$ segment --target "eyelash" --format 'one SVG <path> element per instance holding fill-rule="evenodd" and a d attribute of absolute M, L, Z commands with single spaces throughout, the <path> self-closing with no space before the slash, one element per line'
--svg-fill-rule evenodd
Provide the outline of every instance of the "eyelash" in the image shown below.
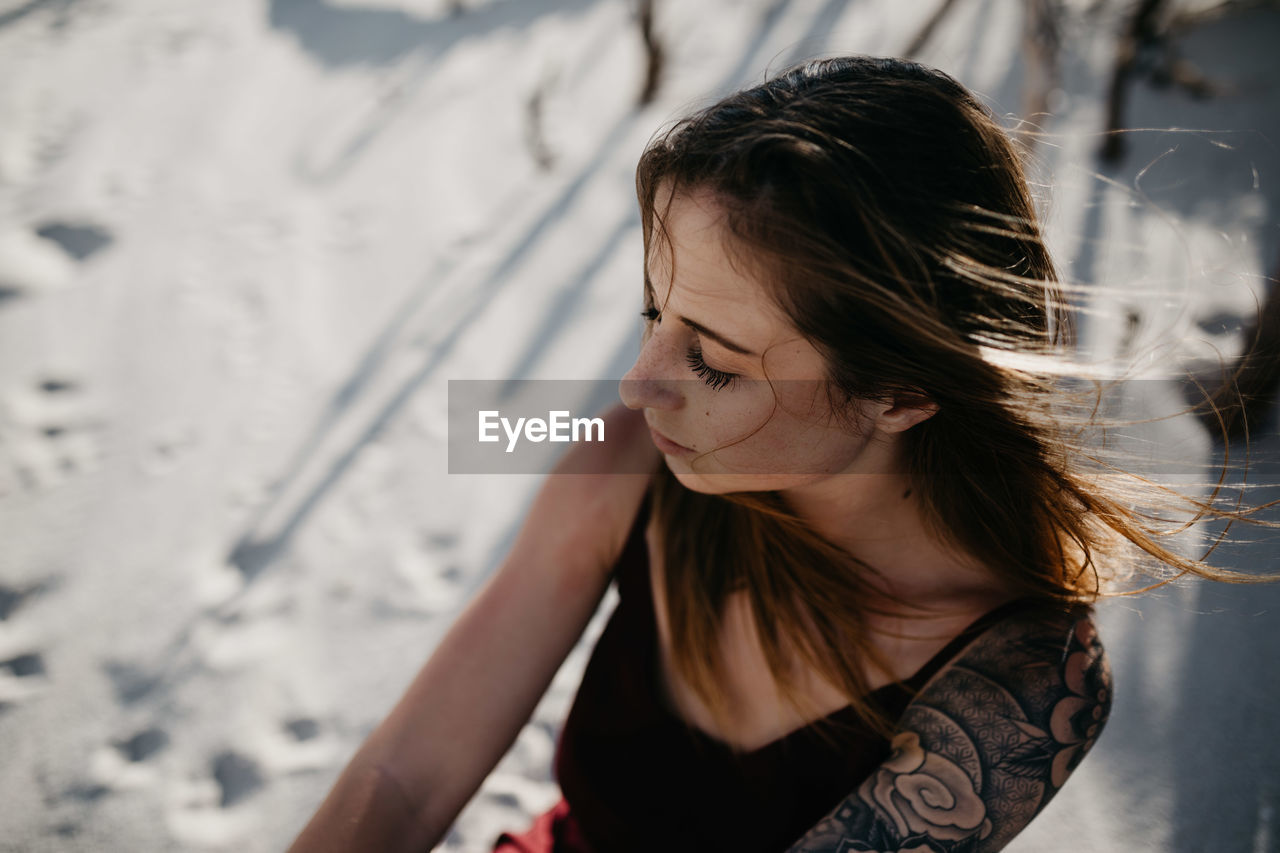
<path fill-rule="evenodd" d="M 701 347 L 695 344 L 688 349 L 686 356 L 686 361 L 690 368 L 710 387 L 714 390 L 720 390 L 727 387 L 732 388 L 739 375 L 718 370 L 709 365 L 704 361 Z M 650 307 L 641 312 L 641 316 L 647 321 L 651 322 L 660 319 L 660 312 L 655 308 Z"/>

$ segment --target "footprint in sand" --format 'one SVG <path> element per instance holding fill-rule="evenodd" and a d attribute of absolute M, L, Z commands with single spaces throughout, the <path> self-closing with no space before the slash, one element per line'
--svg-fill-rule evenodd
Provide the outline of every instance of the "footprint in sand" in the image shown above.
<path fill-rule="evenodd" d="M 303 742 L 315 739 L 319 733 L 319 723 L 314 719 L 307 717 L 300 717 L 286 720 L 281 727 L 292 736 L 297 742 Z"/>
<path fill-rule="evenodd" d="M 32 386 L 0 397 L 0 446 L 4 447 L 7 460 L 0 456 L 0 467 L 10 469 L 0 475 L 0 498 L 9 490 L 31 493 L 42 492 L 57 487 L 72 477 L 92 473 L 102 462 L 106 421 L 75 380 L 53 375 L 39 381 Z"/>
<path fill-rule="evenodd" d="M 161 681 L 160 675 L 128 662 L 108 661 L 102 665 L 103 671 L 112 685 L 116 700 L 119 704 L 126 707 L 137 703 L 152 693 L 159 685 Z"/>
<path fill-rule="evenodd" d="M 123 758 L 132 763 L 144 762 L 167 747 L 170 742 L 169 734 L 165 730 L 157 728 L 146 728 L 123 740 L 116 741 L 113 745 Z"/>
<path fill-rule="evenodd" d="M 89 758 L 89 780 L 74 786 L 78 790 L 99 792 L 97 796 L 115 791 L 149 789 L 161 784 L 161 772 L 154 759 L 168 747 L 170 739 L 166 730 L 155 727 L 148 727 L 98 748 Z"/>
<path fill-rule="evenodd" d="M 253 799 L 256 794 L 266 786 L 268 777 L 259 762 L 245 753 L 232 749 L 224 749 L 209 757 L 206 771 L 195 778 L 177 780 L 167 787 L 167 823 L 177 842 L 193 849 L 233 844 L 241 841 L 254 827 L 252 814 L 239 808 Z"/>
<path fill-rule="evenodd" d="M 22 608 L 30 598 L 46 590 L 50 584 L 46 582 L 22 587 L 0 584 L 0 622 L 7 621 L 11 616 Z"/>
<path fill-rule="evenodd" d="M 253 753 L 264 777 L 268 779 L 292 775 L 328 771 L 344 763 L 349 745 L 337 736 L 332 727 L 311 716 L 300 714 L 285 719 L 259 734 L 255 740 Z"/>
<path fill-rule="evenodd" d="M 76 261 L 84 261 L 115 242 L 110 230 L 88 223 L 79 223 L 54 220 L 38 224 L 34 231 L 38 236 L 55 244 L 70 258 Z"/>
<path fill-rule="evenodd" d="M 228 808 L 248 799 L 265 785 L 265 779 L 256 761 L 235 751 L 227 750 L 215 756 L 212 763 L 212 775 L 220 790 L 219 807 Z"/>
<path fill-rule="evenodd" d="M 22 637 L 21 633 L 13 632 L 10 617 L 19 611 L 31 597 L 44 588 L 41 584 L 23 588 L 0 584 L 0 713 L 9 708 L 43 691 L 49 682 L 46 663 L 42 655 L 30 647 L 30 643 Z"/>
<path fill-rule="evenodd" d="M 37 652 L 25 652 L 0 659 L 0 711 L 25 700 L 42 691 L 48 683 L 47 672 L 43 657 Z"/>
<path fill-rule="evenodd" d="M 0 229 L 0 306 L 12 299 L 57 290 L 72 284 L 80 265 L 114 242 L 114 237 L 108 229 L 89 223 L 51 220 L 38 224 L 34 228 L 14 227 Z"/>

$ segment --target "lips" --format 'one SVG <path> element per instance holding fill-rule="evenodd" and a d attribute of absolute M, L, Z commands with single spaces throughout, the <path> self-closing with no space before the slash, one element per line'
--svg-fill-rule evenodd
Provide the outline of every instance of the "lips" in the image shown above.
<path fill-rule="evenodd" d="M 655 429 L 651 426 L 648 426 L 655 445 L 661 452 L 669 454 L 690 454 L 694 452 L 692 449 L 679 444 L 673 441 Z"/>

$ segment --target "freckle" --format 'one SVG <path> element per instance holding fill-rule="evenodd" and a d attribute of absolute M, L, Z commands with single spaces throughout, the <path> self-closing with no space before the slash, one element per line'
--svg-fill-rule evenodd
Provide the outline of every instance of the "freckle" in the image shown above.
<path fill-rule="evenodd" d="M 909 487 L 904 492 L 902 496 L 903 499 L 907 499 L 911 495 L 912 491 Z"/>

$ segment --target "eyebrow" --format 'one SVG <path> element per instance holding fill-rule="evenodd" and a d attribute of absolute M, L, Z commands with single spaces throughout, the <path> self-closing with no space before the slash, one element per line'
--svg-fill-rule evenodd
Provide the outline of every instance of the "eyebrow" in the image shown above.
<path fill-rule="evenodd" d="M 758 357 L 757 353 L 729 339 L 694 320 L 676 315 L 681 322 L 698 333 L 711 339 L 727 349 L 736 353 L 752 357 Z M 647 295 L 652 299 L 654 295 L 651 283 L 646 273 L 644 285 Z"/>
<path fill-rule="evenodd" d="M 756 353 L 736 343 L 693 320 L 683 317 L 679 317 L 681 322 L 703 335 L 712 339 L 727 349 L 743 355 L 755 357 Z"/>

